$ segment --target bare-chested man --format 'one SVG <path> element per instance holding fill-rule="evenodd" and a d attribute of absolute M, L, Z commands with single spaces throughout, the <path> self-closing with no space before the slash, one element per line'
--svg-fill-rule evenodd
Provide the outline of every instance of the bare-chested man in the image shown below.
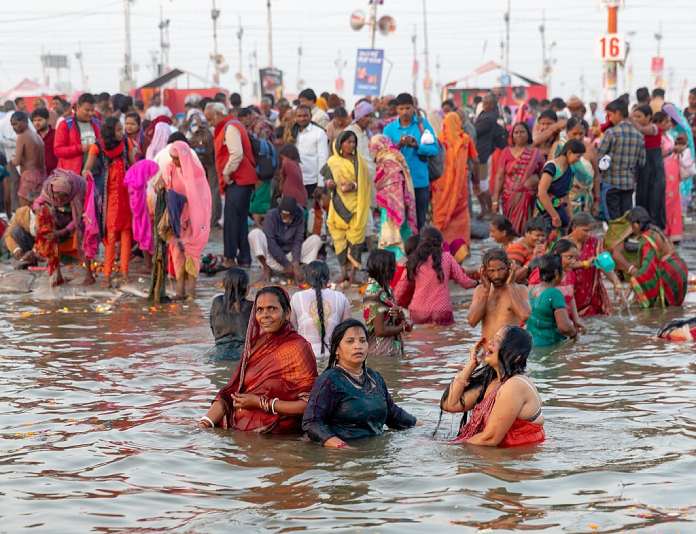
<path fill-rule="evenodd" d="M 11 124 L 17 136 L 16 153 L 11 163 L 20 169 L 20 178 L 18 192 L 20 206 L 29 206 L 41 191 L 42 184 L 46 177 L 45 154 L 43 141 L 39 135 L 28 126 L 28 115 L 21 111 L 16 111 L 11 118 Z"/>
<path fill-rule="evenodd" d="M 468 316 L 469 324 L 473 327 L 482 321 L 482 337 L 487 340 L 492 340 L 495 335 L 502 327 L 510 325 L 519 326 L 524 325 L 530 314 L 530 309 L 526 287 L 514 282 L 513 278 L 514 272 L 511 268 L 510 261 L 502 248 L 494 248 L 487 251 L 483 256 L 480 274 L 481 284 L 475 289 Z"/>

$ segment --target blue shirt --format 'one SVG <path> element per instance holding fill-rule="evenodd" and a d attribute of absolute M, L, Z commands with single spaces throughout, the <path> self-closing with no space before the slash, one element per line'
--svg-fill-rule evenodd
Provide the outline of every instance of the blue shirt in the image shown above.
<path fill-rule="evenodd" d="M 422 118 L 418 118 L 414 115 L 411 124 L 405 127 L 402 126 L 398 118 L 385 126 L 383 134 L 391 140 L 394 144 L 398 145 L 402 137 L 407 135 L 415 138 L 419 144 L 418 148 L 404 146 L 400 149 L 408 165 L 412 178 L 414 188 L 424 188 L 429 186 L 430 182 L 428 172 L 427 161 L 423 160 L 418 156 L 435 156 L 439 153 L 438 143 L 428 144 L 420 144 L 421 134 L 417 121 L 423 121 L 424 131 L 429 129 L 434 139 L 438 139 L 432 127 L 426 119 Z"/>

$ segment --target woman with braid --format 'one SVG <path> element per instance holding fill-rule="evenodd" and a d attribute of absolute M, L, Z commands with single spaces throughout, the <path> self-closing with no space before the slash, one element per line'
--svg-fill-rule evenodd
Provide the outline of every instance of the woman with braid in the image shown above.
<path fill-rule="evenodd" d="M 331 336 L 336 325 L 351 317 L 351 306 L 344 294 L 328 288 L 330 277 L 328 265 L 321 261 L 313 261 L 304 267 L 305 280 L 309 284 L 310 288 L 294 294 L 291 300 L 291 315 L 290 320 L 296 331 L 310 343 L 316 357 L 328 355 Z"/>
<path fill-rule="evenodd" d="M 238 360 L 241 356 L 245 341 L 250 316 L 253 303 L 246 298 L 248 289 L 249 279 L 245 271 L 239 268 L 230 268 L 225 273 L 223 282 L 224 294 L 216 296 L 212 301 L 210 313 L 210 326 L 215 339 L 215 346 L 206 353 L 212 359 L 225 359 Z"/>

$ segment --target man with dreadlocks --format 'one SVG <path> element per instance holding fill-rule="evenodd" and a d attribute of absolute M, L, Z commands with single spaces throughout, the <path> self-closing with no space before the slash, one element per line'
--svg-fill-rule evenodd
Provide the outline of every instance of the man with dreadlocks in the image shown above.
<path fill-rule="evenodd" d="M 511 268 L 510 260 L 503 249 L 497 247 L 488 250 L 483 256 L 480 272 L 480 278 L 481 284 L 475 288 L 468 316 L 469 324 L 473 327 L 482 321 L 482 337 L 487 340 L 491 340 L 496 333 L 504 326 L 519 326 L 524 324 L 530 315 L 530 309 L 525 286 L 513 282 L 514 272 Z"/>

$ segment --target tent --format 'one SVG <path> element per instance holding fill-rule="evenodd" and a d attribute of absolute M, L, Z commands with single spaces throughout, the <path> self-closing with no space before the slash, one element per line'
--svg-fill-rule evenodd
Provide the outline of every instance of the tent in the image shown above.
<path fill-rule="evenodd" d="M 47 87 L 29 79 L 25 78 L 19 84 L 0 95 L 0 102 L 4 102 L 8 100 L 13 100 L 21 97 L 25 99 L 29 111 L 33 111 L 36 99 L 42 98 L 48 105 L 51 98 L 56 95 Z"/>
<path fill-rule="evenodd" d="M 132 91 L 130 95 L 142 100 L 147 108 L 154 94 L 158 93 L 161 94 L 163 104 L 167 106 L 175 114 L 185 112 L 185 101 L 186 97 L 192 94 L 199 95 L 201 98 L 206 97 L 213 98 L 215 94 L 221 92 L 227 95 L 228 91 L 222 88 L 212 86 L 200 88 L 190 88 L 190 77 L 206 82 L 205 80 L 191 73 L 178 69 L 173 69 L 168 72 Z M 187 89 L 181 89 L 174 87 L 165 87 L 169 85 L 176 85 L 177 80 L 185 74 Z"/>
<path fill-rule="evenodd" d="M 451 98 L 459 105 L 471 106 L 475 96 L 482 96 L 491 91 L 497 95 L 501 104 L 516 107 L 532 98 L 539 100 L 547 98 L 547 87 L 543 84 L 513 71 L 506 72 L 502 66 L 492 60 L 479 67 L 463 78 L 448 83 L 443 86 L 443 99 Z"/>

